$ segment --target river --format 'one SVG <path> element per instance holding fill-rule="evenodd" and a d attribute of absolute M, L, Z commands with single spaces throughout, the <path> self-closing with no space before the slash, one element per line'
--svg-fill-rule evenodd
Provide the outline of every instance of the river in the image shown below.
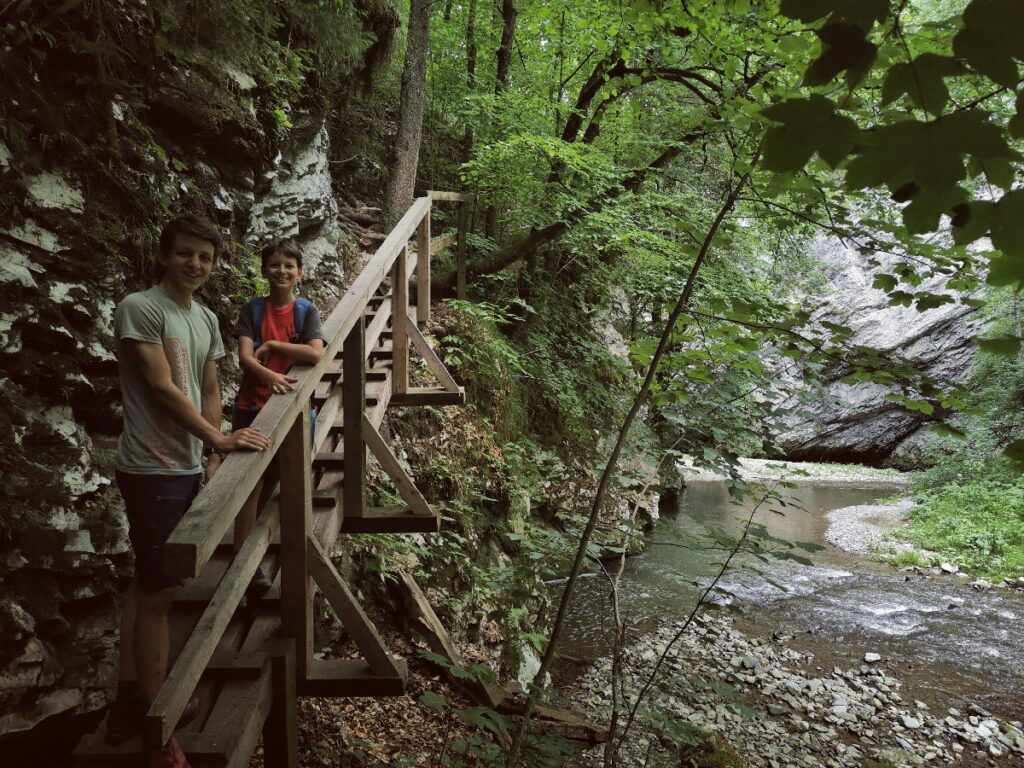
<path fill-rule="evenodd" d="M 716 594 L 716 600 L 739 612 L 737 627 L 750 635 L 776 639 L 798 650 L 812 652 L 821 668 L 858 666 L 867 652 L 881 654 L 892 673 L 905 681 L 904 697 L 921 700 L 936 711 L 976 704 L 1006 719 L 1019 720 L 1024 712 L 1024 644 L 1020 640 L 1024 615 L 1024 594 L 1014 590 L 973 590 L 965 578 L 912 574 L 835 549 L 824 540 L 828 510 L 866 503 L 891 495 L 897 486 L 866 482 L 863 487 L 807 484 L 785 491 L 785 506 L 763 503 L 753 515 L 773 536 L 825 547 L 811 555 L 813 565 L 774 560 L 767 564 L 743 557 L 742 564 L 756 564 L 777 586 L 749 570 L 733 570 L 719 584 L 732 595 Z M 636 635 L 667 620 L 687 616 L 699 592 L 716 572 L 721 553 L 683 545 L 701 529 L 696 517 L 735 534 L 756 503 L 755 498 L 733 506 L 723 482 L 690 480 L 677 515 L 663 516 L 649 537 L 647 552 L 627 560 L 621 583 L 620 605 Z M 581 580 L 570 614 L 564 648 L 572 655 L 595 656 L 607 653 L 611 629 L 607 578 L 593 573 Z"/>

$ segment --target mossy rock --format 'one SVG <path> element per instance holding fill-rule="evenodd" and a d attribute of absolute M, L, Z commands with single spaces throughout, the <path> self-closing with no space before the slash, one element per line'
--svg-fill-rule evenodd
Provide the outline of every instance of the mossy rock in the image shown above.
<path fill-rule="evenodd" d="M 701 733 L 699 744 L 681 744 L 679 755 L 681 768 L 744 768 L 744 762 L 731 743 L 719 735 L 711 732 Z"/>

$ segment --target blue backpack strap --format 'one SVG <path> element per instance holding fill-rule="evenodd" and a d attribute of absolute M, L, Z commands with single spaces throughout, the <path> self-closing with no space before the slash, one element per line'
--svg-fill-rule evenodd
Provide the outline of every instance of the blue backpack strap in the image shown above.
<path fill-rule="evenodd" d="M 254 350 L 262 344 L 261 336 L 263 320 L 265 315 L 265 297 L 256 297 L 250 300 L 249 305 L 253 320 L 253 346 Z"/>
<path fill-rule="evenodd" d="M 312 306 L 309 300 L 302 298 L 296 298 L 293 310 L 294 315 L 295 333 L 295 337 L 292 343 L 300 343 L 303 327 L 310 308 Z"/>

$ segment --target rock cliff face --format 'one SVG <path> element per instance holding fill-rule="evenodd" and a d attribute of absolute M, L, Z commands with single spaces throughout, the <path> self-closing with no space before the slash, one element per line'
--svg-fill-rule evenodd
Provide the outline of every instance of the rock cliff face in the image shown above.
<path fill-rule="evenodd" d="M 113 448 L 120 425 L 112 331 L 112 312 L 119 298 L 145 284 L 139 265 L 120 265 L 115 254 L 87 250 L 81 233 L 95 226 L 96 206 L 85 201 L 90 177 L 72 168 L 54 167 L 33 175 L 16 175 L 0 151 L 2 166 L 26 188 L 21 224 L 0 226 L 0 377 L 6 406 L 0 411 L 5 513 L 0 529 L 0 734 L 27 729 L 56 712 L 93 710 L 105 704 L 116 674 L 118 601 L 132 562 L 119 498 L 111 483 Z M 329 137 L 323 126 L 295 144 L 284 144 L 273 161 L 261 168 L 258 162 L 239 181 L 203 163 L 187 174 L 168 167 L 165 183 L 180 193 L 173 200 L 184 205 L 191 190 L 202 184 L 215 190 L 211 197 L 225 227 L 254 252 L 267 242 L 286 236 L 296 237 L 308 256 L 308 285 L 315 285 L 314 298 L 324 304 L 336 298 L 344 278 L 341 259 L 353 245 L 340 234 L 328 163 Z M 234 322 L 239 298 L 223 289 L 250 285 L 259 263 L 238 250 L 226 252 L 205 300 L 227 329 Z"/>
<path fill-rule="evenodd" d="M 876 272 L 866 264 L 866 258 L 833 238 L 819 238 L 814 252 L 825 268 L 826 287 L 820 293 L 824 297 L 812 316 L 812 322 L 831 321 L 854 329 L 849 343 L 874 348 L 891 358 L 904 358 L 936 379 L 954 384 L 963 382 L 971 371 L 975 346 L 973 340 L 984 326 L 971 307 L 955 302 L 921 312 L 914 308 L 888 305 L 888 294 L 871 286 Z M 920 428 L 930 417 L 885 399 L 885 395 L 896 390 L 868 382 L 849 384 L 839 381 L 851 371 L 841 365 L 824 372 L 825 390 L 804 397 L 803 415 L 791 417 L 787 423 L 788 430 L 777 438 L 785 457 L 798 460 L 843 461 L 878 463 L 888 459 L 897 464 L 912 462 Z M 922 287 L 939 293 L 943 287 L 940 282 L 923 282 Z"/>

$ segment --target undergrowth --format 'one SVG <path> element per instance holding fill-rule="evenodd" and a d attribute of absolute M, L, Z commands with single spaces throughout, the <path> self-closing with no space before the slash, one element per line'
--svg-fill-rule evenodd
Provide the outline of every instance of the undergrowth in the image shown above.
<path fill-rule="evenodd" d="M 996 580 L 1024 576 L 1024 481 L 1010 484 L 987 480 L 981 480 L 958 485 L 949 484 L 935 491 L 918 493 L 919 506 L 911 511 L 911 526 L 900 534 L 902 538 L 933 551 L 944 561 L 954 562 L 970 573 Z"/>

